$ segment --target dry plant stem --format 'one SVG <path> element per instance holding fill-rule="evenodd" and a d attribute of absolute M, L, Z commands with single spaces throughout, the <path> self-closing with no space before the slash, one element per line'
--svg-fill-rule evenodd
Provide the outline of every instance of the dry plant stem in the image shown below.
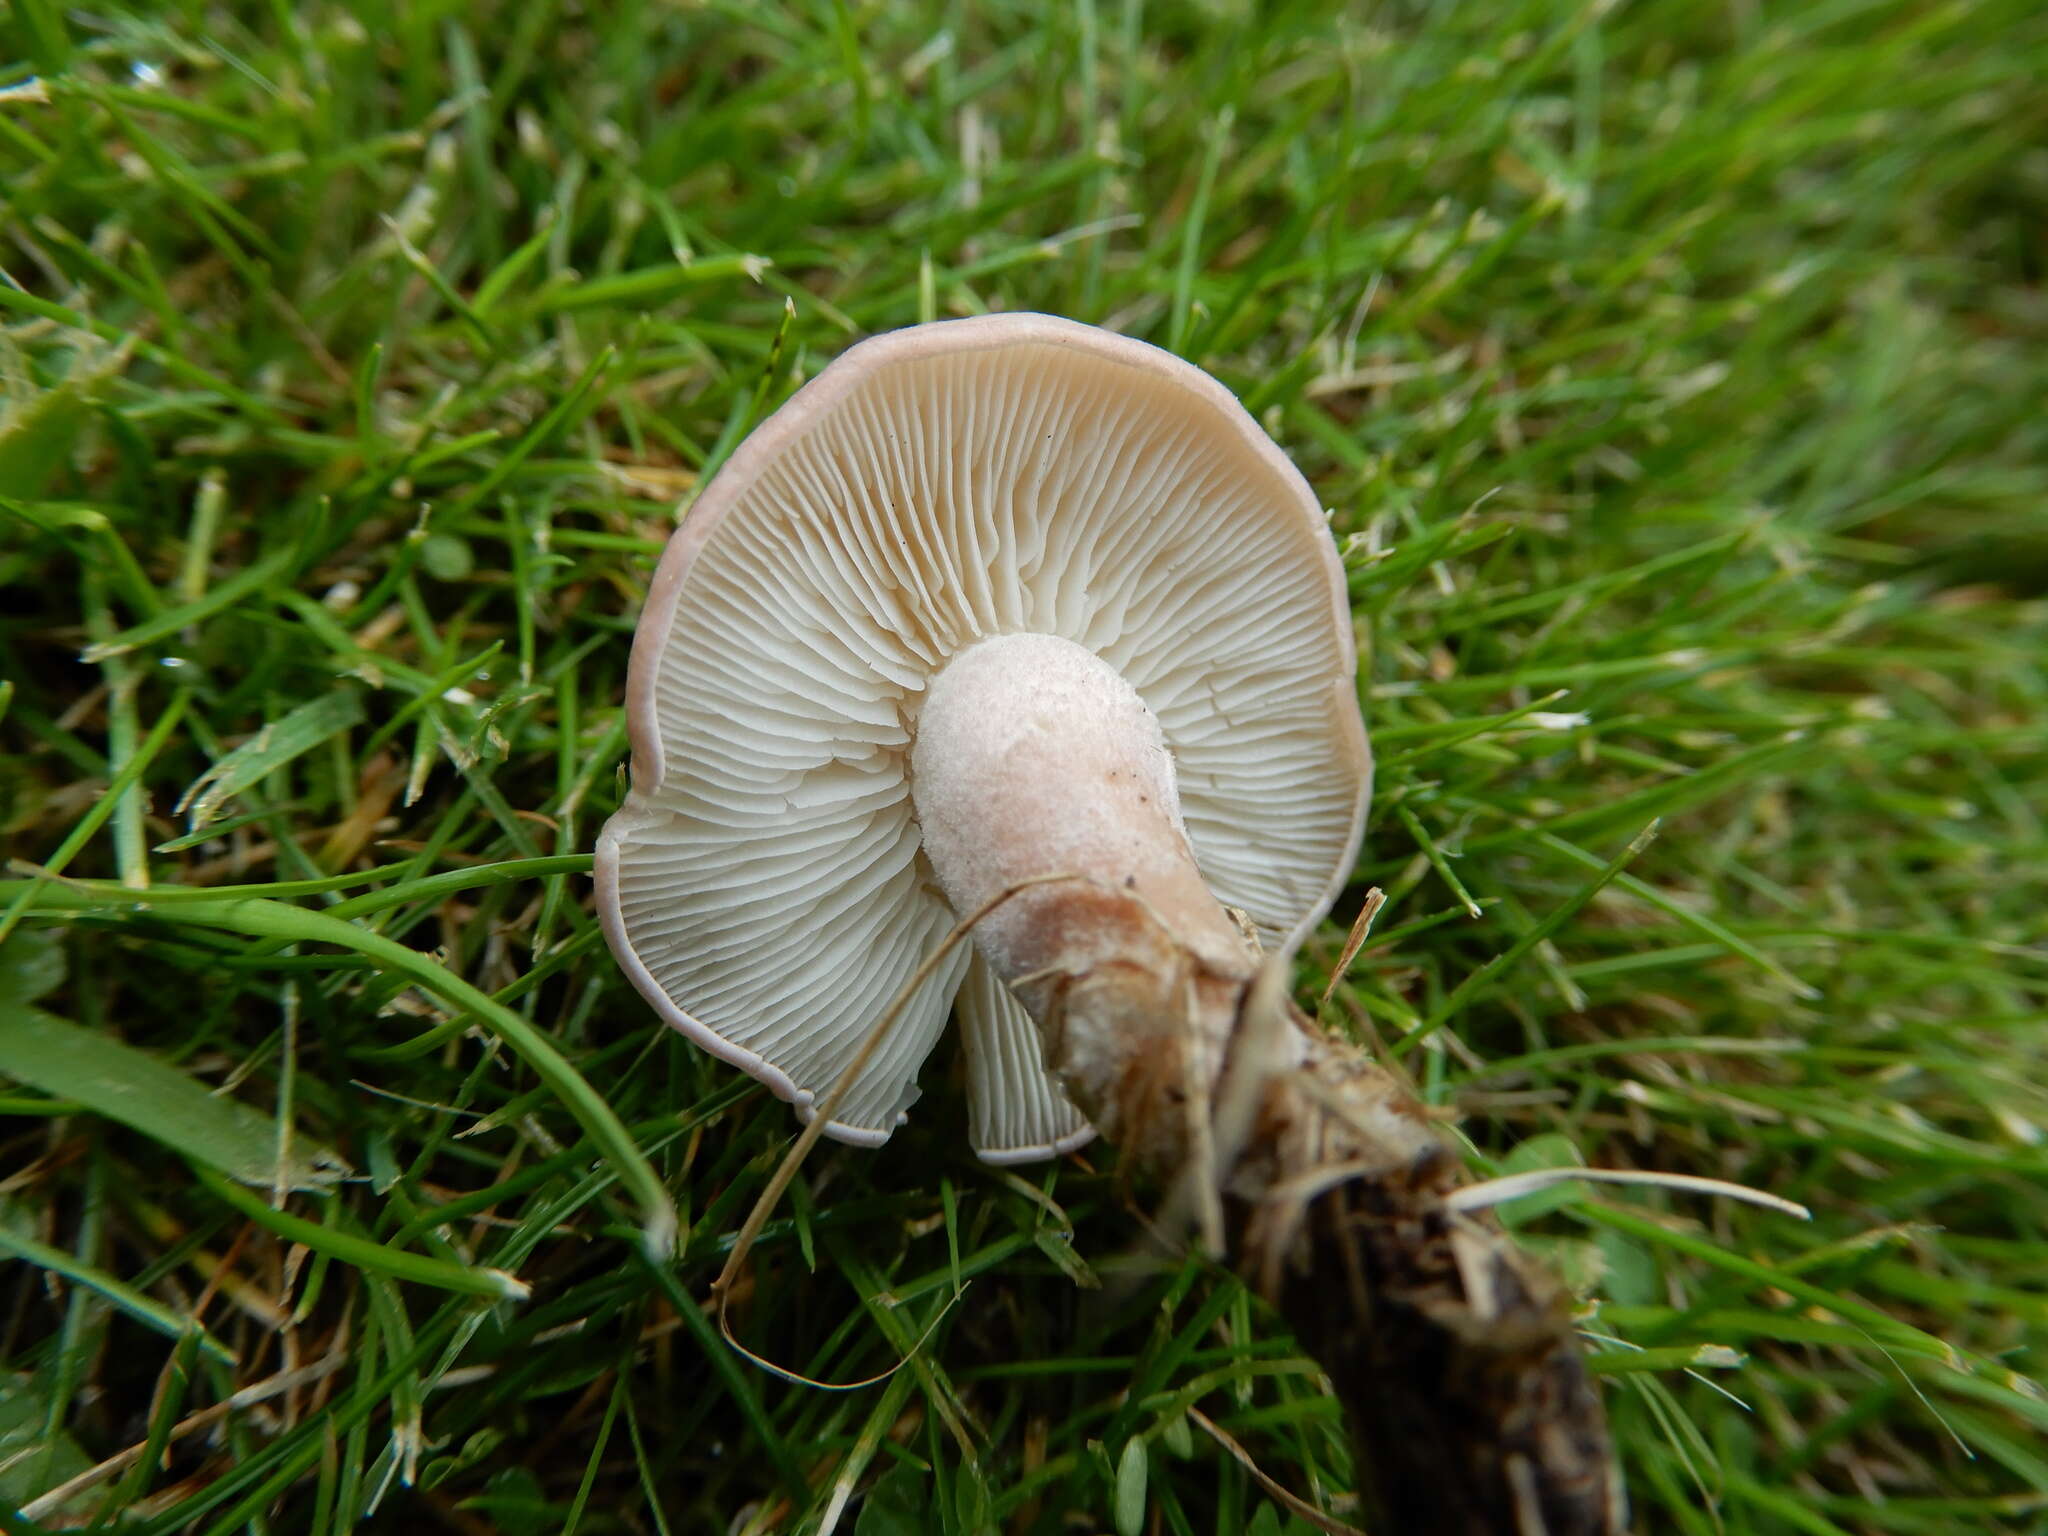
<path fill-rule="evenodd" d="M 1290 1008 L 1290 1020 L 1309 1042 L 1302 1067 L 1267 1080 L 1254 1135 L 1238 1163 L 1222 1174 L 1236 1266 L 1277 1306 L 1331 1378 L 1353 1430 L 1369 1529 L 1415 1533 L 1587 1536 L 1621 1530 L 1624 1516 L 1601 1404 L 1578 1350 L 1566 1292 L 1487 1219 L 1455 1211 L 1450 1200 L 1462 1181 L 1462 1167 L 1401 1084 L 1352 1046 L 1319 1036 Z M 1337 1166 L 1356 1171 L 1305 1199 L 1289 1193 L 1290 1186 Z"/>
<path fill-rule="evenodd" d="M 1199 1410 L 1191 1407 L 1188 1411 L 1188 1418 L 1209 1435 L 1258 1482 L 1268 1495 L 1298 1517 L 1330 1536 L 1367 1536 L 1356 1527 L 1326 1515 L 1267 1474 L 1239 1442 Z"/>
<path fill-rule="evenodd" d="M 1124 988 L 1119 973 L 1073 978 L 1061 989 L 1045 984 L 1048 1057 L 1090 1117 L 1115 1124 L 1125 1169 L 1174 1191 L 1204 1174 L 1221 1201 L 1227 1262 L 1280 1311 L 1330 1378 L 1351 1426 L 1367 1530 L 1428 1536 L 1608 1536 L 1624 1519 L 1601 1403 L 1578 1350 L 1568 1295 L 1485 1215 L 1454 1208 L 1463 1168 L 1404 1085 L 1352 1045 L 1321 1035 L 1267 979 L 1279 965 L 1242 984 L 1211 1087 L 1213 1164 L 1205 1170 L 1176 1093 L 1184 1049 L 1204 1054 L 1193 1032 L 1138 1034 L 1136 1047 L 1116 1056 L 1102 1042 L 1129 1025 L 1124 1008 L 1111 1005 L 1107 1032 L 1095 1007 Z"/>

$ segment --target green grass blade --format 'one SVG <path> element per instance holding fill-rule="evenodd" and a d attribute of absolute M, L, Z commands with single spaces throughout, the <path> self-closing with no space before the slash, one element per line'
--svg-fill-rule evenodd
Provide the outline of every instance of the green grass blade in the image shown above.
<path fill-rule="evenodd" d="M 644 1242 L 650 1255 L 666 1259 L 674 1250 L 677 1234 L 676 1213 L 656 1172 L 608 1104 L 534 1025 L 420 952 L 341 919 L 260 898 L 208 902 L 171 901 L 161 908 L 173 921 L 220 928 L 285 942 L 328 944 L 353 951 L 414 982 L 470 1014 L 517 1053 L 572 1114 L 615 1167 L 619 1179 L 641 1206 Z M 109 904 L 107 899 L 88 892 L 58 888 L 45 891 L 45 899 L 57 909 L 90 910 Z M 131 900 L 148 903 L 152 892 L 127 892 Z"/>
<path fill-rule="evenodd" d="M 353 688 L 343 688 L 294 709 L 218 760 L 185 791 L 174 811 L 188 816 L 188 825 L 196 831 L 215 818 L 227 801 L 298 757 L 364 721 L 364 711 L 360 696 Z"/>
<path fill-rule="evenodd" d="M 438 1289 L 500 1300 L 525 1301 L 531 1294 L 529 1286 L 503 1270 L 468 1266 L 391 1247 L 274 1208 L 252 1193 L 199 1166 L 194 1170 L 210 1192 L 250 1220 L 293 1243 L 363 1270 Z"/>
<path fill-rule="evenodd" d="M 1415 1046 L 1459 1013 L 1466 1003 L 1557 931 L 1649 845 L 1656 835 L 1658 823 L 1651 823 L 1569 897 L 1523 933 L 1513 943 L 1463 980 L 1401 1043 L 1402 1050 Z M 1462 897 L 1469 908 L 1470 897 Z"/>
<path fill-rule="evenodd" d="M 129 790 L 135 786 L 173 735 L 190 701 L 190 694 L 182 690 L 173 695 L 149 733 L 109 783 L 104 794 L 77 823 L 30 880 L 13 885 L 13 894 L 5 912 L 0 914 L 0 945 L 4 945 L 24 912 L 46 886 L 47 881 L 58 876 L 114 813 Z"/>
<path fill-rule="evenodd" d="M 273 1120 L 243 1103 L 207 1091 L 189 1076 L 148 1053 L 106 1034 L 32 1007 L 0 1000 L 0 1073 L 133 1128 L 167 1148 L 216 1169 L 245 1184 L 268 1188 L 280 1182 L 296 1190 L 327 1190 L 348 1168 L 334 1153 L 295 1137 L 289 1149 L 281 1148 Z"/>
<path fill-rule="evenodd" d="M 235 1364 L 237 1357 L 228 1346 L 178 1311 L 154 1300 L 123 1281 L 81 1261 L 73 1255 L 0 1225 L 0 1252 L 61 1276 L 100 1295 L 116 1308 L 152 1330 L 176 1341 L 196 1334 L 205 1353 L 223 1364 Z"/>

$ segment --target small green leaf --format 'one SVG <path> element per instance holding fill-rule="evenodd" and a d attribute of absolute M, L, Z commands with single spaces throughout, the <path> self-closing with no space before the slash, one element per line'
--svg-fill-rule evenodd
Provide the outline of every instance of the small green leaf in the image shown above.
<path fill-rule="evenodd" d="M 1115 1524 L 1119 1536 L 1141 1536 L 1144 1523 L 1148 1474 L 1148 1459 L 1145 1445 L 1142 1439 L 1134 1437 L 1126 1442 L 1117 1467 L 1115 1493 Z"/>
<path fill-rule="evenodd" d="M 1627 1305 L 1646 1305 L 1656 1302 L 1663 1294 L 1658 1263 L 1645 1248 L 1621 1233 L 1603 1228 L 1595 1233 L 1594 1239 L 1603 1260 L 1603 1292 L 1610 1301 Z"/>
<path fill-rule="evenodd" d="M 1584 1166 L 1584 1160 L 1574 1143 L 1562 1133 L 1548 1132 L 1526 1139 L 1510 1150 L 1502 1160 L 1500 1172 L 1503 1176 L 1556 1168 Z"/>
<path fill-rule="evenodd" d="M 448 582 L 464 580 L 473 572 L 475 563 L 474 555 L 468 541 L 452 534 L 437 533 L 426 536 L 421 549 L 421 565 L 428 575 L 437 580 Z"/>
<path fill-rule="evenodd" d="M 471 1434 L 457 1453 L 432 1458 L 424 1464 L 417 1485 L 424 1490 L 436 1487 L 453 1476 L 485 1461 L 497 1452 L 506 1437 L 503 1430 L 487 1428 Z"/>
<path fill-rule="evenodd" d="M 1579 1297 L 1587 1297 L 1602 1291 L 1607 1273 L 1605 1258 L 1600 1245 L 1587 1239 L 1516 1232 L 1516 1244 L 1541 1260 L 1570 1291 Z"/>
<path fill-rule="evenodd" d="M 48 929 L 18 930 L 5 945 L 0 945 L 0 1006 L 32 1003 L 60 986 L 66 977 L 66 961 L 59 933 Z M 0 1070 L 4 1070 L 4 1058 L 0 1058 Z"/>
<path fill-rule="evenodd" d="M 0 1073 L 52 1095 L 84 1104 L 97 1113 L 127 1125 L 167 1147 L 245 1183 L 267 1188 L 282 1179 L 288 1189 L 325 1189 L 348 1169 L 330 1150 L 295 1139 L 281 1166 L 276 1123 L 269 1117 L 235 1100 L 215 1095 L 170 1065 L 101 1031 L 89 1029 L 17 1001 L 0 999 Z"/>
<path fill-rule="evenodd" d="M 47 1433 L 49 1406 L 30 1375 L 0 1375 L 0 1510 L 17 1509 L 82 1472 L 91 1464 L 70 1435 L 60 1430 L 53 1435 Z"/>
<path fill-rule="evenodd" d="M 92 363 L 75 368 L 62 381 L 23 402 L 0 410 L 0 482 L 12 496 L 31 499 L 41 495 L 51 480 L 70 463 L 80 435 L 91 414 L 93 402 L 103 381 L 126 365 L 126 351 L 105 354 Z"/>
<path fill-rule="evenodd" d="M 189 824 L 195 831 L 213 818 L 230 798 L 255 784 L 286 763 L 364 720 L 361 697 L 352 689 L 343 689 L 319 698 L 264 726 L 256 735 L 217 761 L 188 788 L 176 807 L 177 814 L 189 814 Z"/>
<path fill-rule="evenodd" d="M 854 1528 L 856 1536 L 923 1536 L 930 1529 L 927 1517 L 931 1494 L 927 1480 L 909 1465 L 898 1464 L 876 1481 L 863 1499 L 861 1511 Z"/>
<path fill-rule="evenodd" d="M 1100 1289 L 1101 1281 L 1092 1268 L 1074 1246 L 1068 1234 L 1049 1227 L 1041 1226 L 1032 1231 L 1033 1240 L 1043 1254 L 1054 1263 L 1071 1282 L 1083 1289 Z"/>
<path fill-rule="evenodd" d="M 976 1463 L 967 1460 L 959 1468 L 953 1485 L 954 1528 L 965 1536 L 996 1536 L 1000 1529 L 993 1512 L 993 1501 L 986 1476 Z"/>
<path fill-rule="evenodd" d="M 549 1502 L 539 1480 L 532 1470 L 521 1464 L 501 1469 L 488 1480 L 485 1493 L 460 1501 L 456 1507 L 465 1511 L 476 1511 L 489 1515 L 493 1524 L 511 1536 L 537 1536 L 561 1530 L 566 1507 Z"/>
<path fill-rule="evenodd" d="M 367 1140 L 367 1162 L 372 1192 L 381 1197 L 385 1195 L 398 1183 L 401 1175 L 388 1131 L 380 1128 L 371 1132 Z"/>
<path fill-rule="evenodd" d="M 1499 1172 L 1503 1176 L 1552 1169 L 1585 1166 L 1585 1159 L 1570 1138 L 1558 1133 L 1545 1133 L 1520 1142 L 1502 1160 Z M 1560 1208 L 1577 1203 L 1584 1195 L 1584 1184 L 1578 1181 L 1563 1181 L 1501 1203 L 1495 1208 L 1502 1224 L 1513 1227 Z"/>

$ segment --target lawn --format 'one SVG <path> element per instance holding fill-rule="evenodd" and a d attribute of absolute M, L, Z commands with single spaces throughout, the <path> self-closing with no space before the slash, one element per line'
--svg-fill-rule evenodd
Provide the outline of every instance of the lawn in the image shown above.
<path fill-rule="evenodd" d="M 945 1051 L 910 1124 L 881 1152 L 822 1145 L 763 1234 L 732 1311 L 738 1338 L 791 1370 L 858 1390 L 792 1386 L 721 1343 L 702 1302 L 795 1128 L 786 1107 L 659 1024 L 614 967 L 590 910 L 589 848 L 624 788 L 623 670 L 640 595 L 676 516 L 753 425 L 855 338 L 933 317 L 1041 308 L 1156 341 L 1223 378 L 1311 478 L 1345 552 L 1379 779 L 1353 888 L 1300 958 L 1296 995 L 1316 1007 L 1370 887 L 1387 901 L 1319 1017 L 1397 1058 L 1463 1141 L 1476 1175 L 1572 1162 L 1710 1176 L 1802 1201 L 1812 1220 L 1673 1189 L 1561 1186 L 1505 1212 L 1575 1287 L 1642 1532 L 2034 1532 L 2048 1523 L 2048 937 L 2048 16 L 2033 0 L 1425 4 L 379 3 L 99 5 L 17 0 L 1 12 L 0 425 L 0 1256 L 0 1525 L 158 1532 L 1106 1531 L 1264 1536 L 1311 1529 L 1271 1488 L 1340 1520 L 1354 1513 L 1344 1425 L 1278 1320 L 1214 1265 L 1143 1256 L 1143 1210 L 1107 1152 L 1004 1172 L 974 1160 Z"/>

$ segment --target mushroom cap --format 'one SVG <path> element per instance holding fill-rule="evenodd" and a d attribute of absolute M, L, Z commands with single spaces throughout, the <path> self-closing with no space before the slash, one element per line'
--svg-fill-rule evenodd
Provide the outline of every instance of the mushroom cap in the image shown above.
<path fill-rule="evenodd" d="M 1052 633 L 1091 649 L 1137 689 L 1173 751 L 1185 826 L 1202 875 L 1221 902 L 1246 912 L 1269 946 L 1289 946 L 1322 917 L 1352 868 L 1371 780 L 1343 571 L 1318 501 L 1299 473 L 1220 383 L 1161 349 L 1061 318 L 1011 314 L 918 325 L 852 346 L 748 437 L 700 495 L 663 555 L 635 635 L 628 680 L 632 789 L 599 838 L 595 870 L 603 928 L 621 965 L 656 1011 L 708 1051 L 745 1069 L 807 1116 L 897 992 L 956 921 L 924 861 L 907 778 L 915 716 L 926 685 L 955 653 L 992 634 Z M 967 1058 L 972 1139 L 988 1161 L 1019 1162 L 1078 1145 L 1092 1133 L 1044 1069 L 1032 1020 L 967 945 L 923 984 L 840 1106 L 827 1134 L 862 1145 L 885 1141 L 917 1094 L 914 1078 L 956 1004 Z"/>

